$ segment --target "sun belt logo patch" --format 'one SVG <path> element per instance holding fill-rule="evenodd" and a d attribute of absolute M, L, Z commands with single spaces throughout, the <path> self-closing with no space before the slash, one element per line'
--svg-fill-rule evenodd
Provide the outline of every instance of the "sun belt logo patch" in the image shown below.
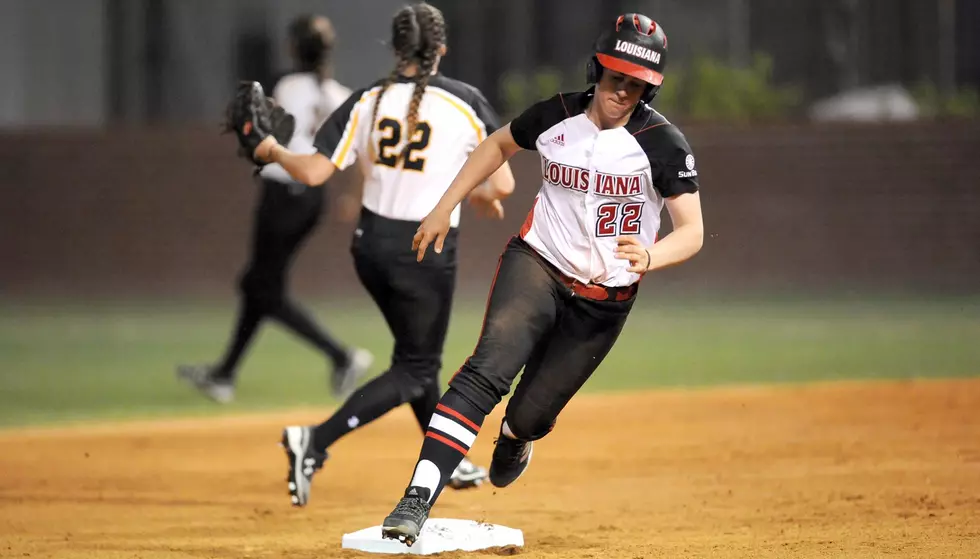
<path fill-rule="evenodd" d="M 688 154 L 685 159 L 685 164 L 687 171 L 682 170 L 678 172 L 678 178 L 693 178 L 698 176 L 698 172 L 695 169 L 695 159 L 692 154 Z"/>

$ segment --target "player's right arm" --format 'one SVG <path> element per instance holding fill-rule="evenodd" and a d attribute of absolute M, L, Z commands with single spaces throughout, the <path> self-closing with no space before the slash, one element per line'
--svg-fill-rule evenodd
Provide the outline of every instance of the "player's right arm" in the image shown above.
<path fill-rule="evenodd" d="M 435 242 L 435 253 L 441 253 L 445 238 L 449 231 L 451 213 L 471 192 L 494 175 L 515 153 L 521 149 L 515 140 L 508 124 L 493 133 L 472 152 L 435 208 L 423 220 L 413 241 L 413 250 L 417 250 L 417 261 L 421 261 L 428 245 Z M 498 183 L 505 190 L 506 175 L 496 177 Z M 511 185 L 513 180 L 509 167 L 505 171 L 511 174 Z"/>
<path fill-rule="evenodd" d="M 546 130 L 567 116 L 560 93 L 549 99 L 536 103 L 508 124 L 494 132 L 473 151 L 437 205 L 423 221 L 413 241 L 413 250 L 417 250 L 417 260 L 421 261 L 428 246 L 434 242 L 436 253 L 441 252 L 444 240 L 450 228 L 450 216 L 454 208 L 482 183 L 490 179 L 489 188 L 499 188 L 508 195 L 513 189 L 513 176 L 508 165 L 503 169 L 507 161 L 520 149 L 535 150 L 538 136 Z"/>
<path fill-rule="evenodd" d="M 291 151 L 277 142 L 274 137 L 270 136 L 256 148 L 256 158 L 271 163 L 278 163 L 294 179 L 309 186 L 322 186 L 333 174 L 337 168 L 331 160 L 322 154 L 318 153 L 312 154 L 298 154 Z M 271 139 L 268 146 L 263 146 Z"/>

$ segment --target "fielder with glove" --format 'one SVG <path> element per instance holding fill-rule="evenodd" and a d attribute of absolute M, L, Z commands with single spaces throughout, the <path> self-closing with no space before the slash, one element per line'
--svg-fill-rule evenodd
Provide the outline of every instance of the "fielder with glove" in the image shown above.
<path fill-rule="evenodd" d="M 304 16 L 293 21 L 289 32 L 296 71 L 279 79 L 271 97 L 267 97 L 261 85 L 255 82 L 241 82 L 226 110 L 225 132 L 236 134 L 240 145 L 239 153 L 260 167 L 257 171 L 261 192 L 253 227 L 249 264 L 240 279 L 241 300 L 238 318 L 224 356 L 217 364 L 178 366 L 178 376 L 215 401 L 225 403 L 233 399 L 238 365 L 260 324 L 266 317 L 275 320 L 322 352 L 329 363 L 331 387 L 336 398 L 346 397 L 356 386 L 357 380 L 369 367 L 371 356 L 366 351 L 346 348 L 317 323 L 308 311 L 286 295 L 286 275 L 296 253 L 320 220 L 324 203 L 323 188 L 310 188 L 294 180 L 278 166 L 265 165 L 254 157 L 256 147 L 266 139 L 301 150 L 311 151 L 314 132 L 324 119 L 347 99 L 351 91 L 331 78 L 330 53 L 335 39 L 329 19 L 321 16 Z"/>
<path fill-rule="evenodd" d="M 392 20 L 391 44 L 396 61 L 390 75 L 353 93 L 315 133 L 314 153 L 301 152 L 279 140 L 276 113 L 260 100 L 256 89 L 244 89 L 232 110 L 232 126 L 238 136 L 246 158 L 278 165 L 297 181 L 312 186 L 322 185 L 337 171 L 358 163 L 364 177 L 359 220 L 350 244 L 357 275 L 382 313 L 395 339 L 389 369 L 356 391 L 332 416 L 318 426 L 287 426 L 281 438 L 290 464 L 287 483 L 293 504 L 300 506 L 308 502 L 312 478 L 325 462 L 328 447 L 348 433 L 367 424 L 403 404 L 409 404 L 427 438 L 464 437 L 461 432 L 444 432 L 452 412 L 437 406 L 441 391 L 439 376 L 456 282 L 459 206 L 451 208 L 447 216 L 447 234 L 434 255 L 419 264 L 410 246 L 425 216 L 444 194 L 456 172 L 482 141 L 497 128 L 498 117 L 479 89 L 437 73 L 439 62 L 446 53 L 446 30 L 442 12 L 427 3 L 414 3 L 401 8 Z M 499 218 L 504 214 L 501 200 L 513 192 L 514 180 L 508 164 L 501 162 L 498 170 L 470 194 L 469 202 L 488 216 Z M 457 489 L 480 484 L 488 474 L 461 457 L 446 474 L 446 484 Z"/>

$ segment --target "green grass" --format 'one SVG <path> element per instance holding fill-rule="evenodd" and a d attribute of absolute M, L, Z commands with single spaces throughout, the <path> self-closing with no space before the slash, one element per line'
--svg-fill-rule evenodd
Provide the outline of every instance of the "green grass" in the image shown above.
<path fill-rule="evenodd" d="M 651 291 L 640 299 L 617 345 L 585 388 L 589 391 L 620 390 L 648 387 L 787 382 L 845 379 L 964 377 L 980 374 L 980 300 L 973 298 L 937 300 L 779 300 L 727 301 L 686 298 L 664 306 Z M 334 406 L 326 388 L 326 365 L 320 355 L 273 324 L 263 327 L 241 370 L 238 402 L 219 410 L 173 378 L 174 365 L 183 362 L 207 362 L 218 358 L 224 347 L 235 308 L 178 301 L 172 304 L 108 304 L 85 308 L 74 306 L 6 305 L 0 313 L 0 426 L 96 419 L 236 412 L 297 406 Z M 384 369 L 391 346 L 390 335 L 373 306 L 316 304 L 315 313 L 342 338 L 373 350 L 378 358 L 374 372 Z M 444 361 L 444 379 L 468 356 L 478 335 L 483 306 L 475 302 L 456 305 Z"/>

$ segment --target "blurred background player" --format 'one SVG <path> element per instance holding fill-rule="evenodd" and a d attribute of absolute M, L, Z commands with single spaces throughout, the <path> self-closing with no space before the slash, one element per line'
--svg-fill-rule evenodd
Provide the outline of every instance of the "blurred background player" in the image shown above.
<path fill-rule="evenodd" d="M 260 170 L 261 193 L 254 220 L 249 263 L 240 280 L 240 304 L 238 317 L 223 358 L 215 365 L 182 365 L 177 368 L 178 376 L 215 401 L 225 403 L 233 400 L 238 365 L 263 320 L 270 317 L 324 353 L 331 365 L 331 388 L 336 397 L 345 398 L 356 386 L 357 379 L 371 364 L 372 356 L 363 349 L 348 349 L 315 321 L 309 312 L 286 295 L 287 272 L 298 250 L 320 221 L 325 201 L 324 189 L 310 187 L 296 181 L 278 165 L 266 165 Z M 331 56 L 336 34 L 329 19 L 318 15 L 304 15 L 295 19 L 289 26 L 289 50 L 295 66 L 294 72 L 283 76 L 274 87 L 273 96 L 278 104 L 296 118 L 296 130 L 288 146 L 299 153 L 312 153 L 315 131 L 349 96 L 352 91 L 332 78 Z"/>
<path fill-rule="evenodd" d="M 482 143 L 467 161 L 443 197 L 422 222 L 413 244 L 421 263 L 431 242 L 436 253 L 443 250 L 453 208 L 520 149 L 538 151 L 542 160 L 542 183 L 525 223 L 501 256 L 476 349 L 454 376 L 429 425 L 414 473 L 401 501 L 383 523 L 382 536 L 413 544 L 452 471 L 472 446 L 487 415 L 509 391 L 519 372 L 525 370 L 509 401 L 496 442 L 488 478 L 495 487 L 506 487 L 522 475 L 532 458 L 532 443 L 550 433 L 560 412 L 594 372 L 616 342 L 631 311 L 642 275 L 684 262 L 702 247 L 703 227 L 695 159 L 683 133 L 648 105 L 661 88 L 668 39 L 660 26 L 646 16 L 630 13 L 620 16 L 598 37 L 587 71 L 588 91 L 558 95 L 533 105 Z M 671 216 L 673 231 L 657 241 L 664 206 Z"/>
<path fill-rule="evenodd" d="M 316 133 L 316 154 L 297 153 L 280 145 L 270 135 L 254 151 L 258 159 L 279 163 L 290 175 L 311 186 L 324 184 L 335 171 L 359 162 L 364 178 L 361 215 L 351 245 L 357 274 L 382 312 L 395 340 L 390 369 L 355 392 L 333 416 L 317 427 L 291 426 L 284 429 L 282 442 L 290 462 L 289 489 L 293 504 L 300 506 L 307 504 L 312 477 L 325 461 L 327 448 L 343 435 L 378 418 L 407 401 L 423 431 L 434 415 L 441 392 L 438 380 L 455 287 L 460 206 L 451 209 L 451 225 L 441 252 L 418 264 L 410 245 L 423 217 L 442 196 L 467 157 L 498 125 L 498 117 L 479 89 L 437 73 L 440 59 L 446 52 L 446 27 L 442 12 L 427 3 L 417 3 L 400 8 L 392 22 L 391 46 L 397 61 L 390 76 L 354 93 Z M 470 203 L 488 217 L 503 218 L 501 200 L 513 192 L 514 179 L 509 165 L 504 164 L 468 196 Z M 487 473 L 462 460 L 446 481 L 458 489 L 479 484 Z"/>

